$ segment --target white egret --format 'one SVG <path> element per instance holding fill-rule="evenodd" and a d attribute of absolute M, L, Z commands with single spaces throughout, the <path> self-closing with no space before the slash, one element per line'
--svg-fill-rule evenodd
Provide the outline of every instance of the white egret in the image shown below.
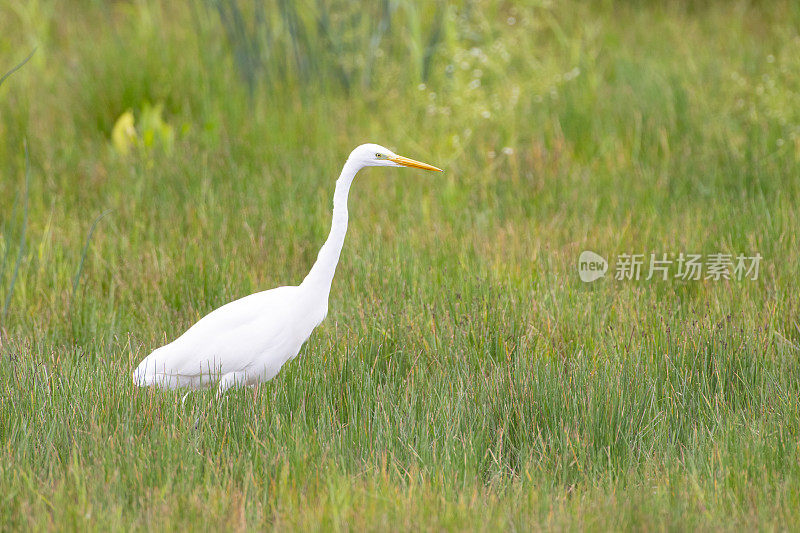
<path fill-rule="evenodd" d="M 331 231 L 310 271 L 299 286 L 285 286 L 253 294 L 224 305 L 205 316 L 174 341 L 155 350 L 140 363 L 133 373 L 134 384 L 141 386 L 157 386 L 165 388 L 197 388 L 217 385 L 217 396 L 234 385 L 252 385 L 272 379 L 286 362 L 297 356 L 302 345 L 327 315 L 330 289 L 347 230 L 348 220 L 347 204 L 350 187 L 357 172 L 366 166 L 403 166 L 442 172 L 439 168 L 400 156 L 377 144 L 364 144 L 353 150 L 344 165 L 335 187 Z"/>

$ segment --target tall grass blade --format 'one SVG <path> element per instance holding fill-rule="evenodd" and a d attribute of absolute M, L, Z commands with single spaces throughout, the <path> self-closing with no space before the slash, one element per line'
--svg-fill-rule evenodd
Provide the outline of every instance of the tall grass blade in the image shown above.
<path fill-rule="evenodd" d="M 25 160 L 25 186 L 23 196 L 23 220 L 17 256 L 11 279 L 4 303 L 2 314 L 2 321 L 5 321 L 19 270 L 25 250 L 26 235 L 28 215 L 28 204 L 30 173 L 30 167 L 27 140 L 24 144 Z"/>
<path fill-rule="evenodd" d="M 2 86 L 3 82 L 15 72 L 27 63 L 32 57 L 36 51 L 35 47 L 31 52 L 26 58 L 3 75 L 0 79 L 0 86 Z"/>
<path fill-rule="evenodd" d="M 70 309 L 79 284 L 80 278 L 91 240 L 94 232 L 99 222 L 113 210 L 107 209 L 95 218 L 91 226 L 84 244 L 78 269 L 72 283 L 72 289 L 70 297 Z"/>

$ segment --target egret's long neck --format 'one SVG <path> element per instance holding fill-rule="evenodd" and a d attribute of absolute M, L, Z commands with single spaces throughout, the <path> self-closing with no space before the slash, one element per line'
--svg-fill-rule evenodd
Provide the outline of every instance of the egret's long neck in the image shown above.
<path fill-rule="evenodd" d="M 302 286 L 315 288 L 329 293 L 346 234 L 348 223 L 348 211 L 347 206 L 349 191 L 353 180 L 359 168 L 348 160 L 345 164 L 337 181 L 334 194 L 332 223 L 329 236 L 319 252 L 317 260 L 309 273 L 302 282 Z"/>

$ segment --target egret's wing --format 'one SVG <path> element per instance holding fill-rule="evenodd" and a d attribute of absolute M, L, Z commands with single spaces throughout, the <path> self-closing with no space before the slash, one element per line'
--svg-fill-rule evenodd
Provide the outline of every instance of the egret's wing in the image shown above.
<path fill-rule="evenodd" d="M 186 331 L 179 339 L 186 337 L 190 338 L 208 332 L 219 332 L 234 329 L 256 318 L 270 319 L 282 309 L 291 308 L 293 295 L 298 287 L 285 286 L 249 295 L 224 305 L 216 309 L 203 317 Z"/>
<path fill-rule="evenodd" d="M 282 287 L 248 296 L 225 305 L 205 316 L 175 341 L 156 350 L 141 362 L 135 373 L 138 384 L 147 385 L 157 382 L 167 386 L 202 385 L 230 372 L 245 372 L 254 367 L 264 368 L 277 365 L 276 373 L 282 363 L 283 352 L 290 347 L 293 336 L 286 319 L 295 287 Z"/>

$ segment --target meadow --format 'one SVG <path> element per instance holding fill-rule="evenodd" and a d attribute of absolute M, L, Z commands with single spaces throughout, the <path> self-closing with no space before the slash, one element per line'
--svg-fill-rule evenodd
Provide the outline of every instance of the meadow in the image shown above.
<path fill-rule="evenodd" d="M 0 530 L 299 529 L 307 530 L 784 529 L 800 522 L 800 218 L 800 4 L 793 2 L 498 1 L 420 3 L 391 0 L 360 6 L 344 2 L 138 1 L 7 0 L 0 5 L 0 76 L 34 54 L 0 86 Z M 331 294 L 329 316 L 276 379 L 257 388 L 232 390 L 216 402 L 212 390 L 191 394 L 134 388 L 130 371 L 141 359 L 213 309 L 247 293 L 302 281 L 328 232 L 334 182 L 351 148 L 370 141 L 446 169 L 440 176 L 409 169 L 366 168 L 356 179 L 350 198 L 350 226 Z M 613 265 L 605 278 L 586 284 L 578 276 L 578 254 L 587 249 L 611 260 L 621 254 L 761 254 L 758 279 L 615 279 Z"/>

